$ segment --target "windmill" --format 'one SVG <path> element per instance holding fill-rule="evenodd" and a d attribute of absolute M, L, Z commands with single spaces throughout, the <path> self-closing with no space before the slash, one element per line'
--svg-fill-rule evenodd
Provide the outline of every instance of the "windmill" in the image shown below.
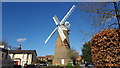
<path fill-rule="evenodd" d="M 53 19 L 57 27 L 53 30 L 53 31 L 48 37 L 45 41 L 46 44 L 48 41 L 55 32 L 58 31 L 58 36 L 56 42 L 56 46 L 54 54 L 53 63 L 54 64 L 60 65 L 64 65 L 68 63 L 70 60 L 68 53 L 70 50 L 70 46 L 68 38 L 68 33 L 70 30 L 70 23 L 67 21 L 66 20 L 70 15 L 72 13 L 76 6 L 74 4 L 72 7 L 60 22 L 56 15 L 53 17 Z"/>

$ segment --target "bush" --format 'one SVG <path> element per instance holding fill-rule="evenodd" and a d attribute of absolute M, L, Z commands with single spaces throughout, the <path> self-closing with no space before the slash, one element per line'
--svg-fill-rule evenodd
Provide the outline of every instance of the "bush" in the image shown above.
<path fill-rule="evenodd" d="M 75 65 L 75 67 L 73 68 L 80 68 L 79 64 Z"/>
<path fill-rule="evenodd" d="M 14 68 L 22 68 L 21 65 L 14 65 Z"/>

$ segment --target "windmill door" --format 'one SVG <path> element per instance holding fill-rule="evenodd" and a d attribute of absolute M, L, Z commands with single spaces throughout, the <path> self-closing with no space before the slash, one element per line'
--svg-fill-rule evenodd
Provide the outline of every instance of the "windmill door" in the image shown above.
<path fill-rule="evenodd" d="M 66 62 L 65 61 L 64 59 L 61 59 L 61 63 L 62 65 Z"/>

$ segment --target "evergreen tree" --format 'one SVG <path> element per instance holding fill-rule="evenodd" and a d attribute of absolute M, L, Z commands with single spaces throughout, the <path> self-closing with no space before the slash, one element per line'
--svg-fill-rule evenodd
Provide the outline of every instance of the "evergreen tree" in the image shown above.
<path fill-rule="evenodd" d="M 92 58 L 91 51 L 90 42 L 87 42 L 83 44 L 82 53 L 82 59 L 88 62 L 92 62 Z"/>

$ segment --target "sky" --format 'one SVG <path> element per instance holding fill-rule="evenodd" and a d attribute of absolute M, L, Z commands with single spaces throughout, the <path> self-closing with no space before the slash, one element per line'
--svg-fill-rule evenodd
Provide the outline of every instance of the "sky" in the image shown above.
<path fill-rule="evenodd" d="M 0 0 L 3 2 L 109 2 L 118 1 L 120 0 Z"/>
<path fill-rule="evenodd" d="M 82 53 L 81 51 L 83 43 L 90 41 L 91 37 L 86 36 L 86 34 L 82 33 L 81 34 L 81 29 L 83 32 L 90 33 L 91 31 L 91 26 L 90 22 L 93 22 L 89 16 L 85 16 L 87 15 L 79 9 L 80 7 L 78 2 L 3 2 L 2 5 L 2 40 L 7 41 L 9 45 L 13 47 L 17 47 L 20 43 L 22 46 L 22 50 L 35 50 L 37 51 L 37 55 L 40 56 L 50 55 L 54 55 L 55 46 L 58 33 L 58 32 L 55 33 L 48 42 L 47 44 L 44 43 L 47 38 L 52 31 L 56 28 L 56 26 L 52 18 L 55 14 L 57 16 L 59 20 L 63 20 L 62 19 L 72 6 L 72 5 L 76 5 L 77 6 L 75 10 L 73 12 L 69 17 L 67 20 L 68 21 L 69 21 L 71 25 L 70 28 L 69 41 L 70 39 L 70 47 L 79 51 L 81 55 Z M 90 20 L 85 20 L 88 18 Z"/>
<path fill-rule="evenodd" d="M 0 2 L 0 42 L 2 39 L 2 2 Z"/>

